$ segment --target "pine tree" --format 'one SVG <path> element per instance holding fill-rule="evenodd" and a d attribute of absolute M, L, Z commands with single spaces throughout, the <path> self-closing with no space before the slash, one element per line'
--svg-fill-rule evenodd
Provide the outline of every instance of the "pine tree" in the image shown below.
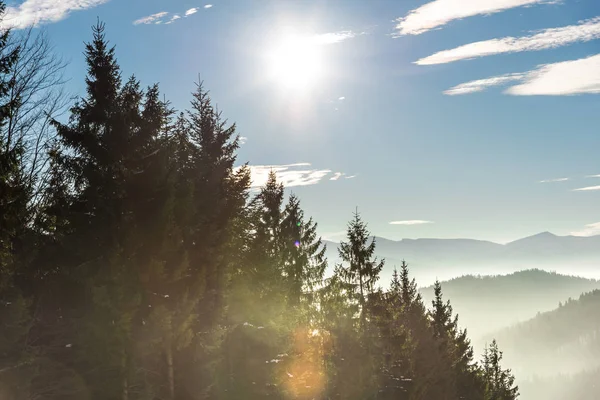
<path fill-rule="evenodd" d="M 357 211 L 353 220 L 348 224 L 347 233 L 348 242 L 340 242 L 339 253 L 340 257 L 345 264 L 340 264 L 336 267 L 337 273 L 348 284 L 354 286 L 354 291 L 358 296 L 358 300 L 361 307 L 361 321 L 364 321 L 366 316 L 364 312 L 366 297 L 369 293 L 372 293 L 379 278 L 379 274 L 383 268 L 384 264 L 383 260 L 378 262 L 374 254 L 376 246 L 374 237 L 369 243 L 370 235 L 365 224 L 360 217 Z"/>
<path fill-rule="evenodd" d="M 306 307 L 313 303 L 313 292 L 322 281 L 327 264 L 325 257 L 326 248 L 322 243 L 321 239 L 317 237 L 317 224 L 313 222 L 312 218 L 307 221 L 304 220 L 304 213 L 300 206 L 300 201 L 295 195 L 291 195 L 285 207 L 281 224 L 281 228 L 283 260 L 283 266 L 288 298 L 288 304 L 294 309 L 302 305 Z"/>
<path fill-rule="evenodd" d="M 482 363 L 482 372 L 485 385 L 484 400 L 513 400 L 519 397 L 519 392 L 518 386 L 514 385 L 515 378 L 512 374 L 510 369 L 503 369 L 500 363 L 502 360 L 503 354 L 499 349 L 495 339 L 484 351 Z"/>
<path fill-rule="evenodd" d="M 460 329 L 458 325 L 458 315 L 453 315 L 452 307 L 449 300 L 445 302 L 443 300 L 441 284 L 437 280 L 434 285 L 434 299 L 432 303 L 433 308 L 430 314 L 434 337 L 440 349 L 440 355 L 449 365 L 444 370 L 452 375 L 445 376 L 447 385 L 452 387 L 452 392 L 456 398 L 481 398 L 481 380 L 477 373 L 473 359 L 473 349 L 468 338 L 466 329 Z"/>

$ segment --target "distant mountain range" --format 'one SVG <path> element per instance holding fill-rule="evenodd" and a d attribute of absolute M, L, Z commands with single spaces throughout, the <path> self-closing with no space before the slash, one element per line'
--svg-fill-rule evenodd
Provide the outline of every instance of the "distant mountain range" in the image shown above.
<path fill-rule="evenodd" d="M 382 274 L 382 286 L 387 286 L 394 266 L 399 266 L 404 259 L 409 265 L 412 273 L 420 285 L 430 285 L 435 279 L 444 280 L 467 274 L 478 275 L 503 274 L 535 268 L 571 275 L 600 278 L 600 235 L 588 237 L 558 236 L 548 232 L 544 232 L 539 234 L 514 241 L 507 244 L 500 244 L 487 241 L 468 239 L 405 239 L 397 241 L 376 237 L 377 245 L 376 254 L 381 258 L 386 258 L 386 267 Z M 328 247 L 327 253 L 331 266 L 339 261 L 337 250 L 338 243 L 325 241 Z"/>

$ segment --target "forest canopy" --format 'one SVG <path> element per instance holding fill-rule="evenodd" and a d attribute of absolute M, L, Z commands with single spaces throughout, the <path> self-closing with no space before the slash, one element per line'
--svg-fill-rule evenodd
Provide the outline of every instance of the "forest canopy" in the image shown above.
<path fill-rule="evenodd" d="M 0 46 L 0 398 L 5 399 L 329 399 L 466 399 L 509 400 L 519 397 L 512 373 L 501 366 L 502 354 L 493 340 L 478 363 L 465 330 L 459 328 L 458 318 L 436 282 L 432 304 L 425 304 L 405 262 L 394 274 L 390 287 L 381 288 L 377 282 L 386 260 L 378 259 L 376 243 L 358 212 L 351 217 L 332 277 L 324 277 L 327 261 L 315 220 L 304 214 L 299 197 L 287 194 L 274 172 L 257 194 L 250 191 L 250 169 L 237 165 L 236 152 L 240 145 L 237 128 L 218 111 L 202 82 L 195 84 L 189 110 L 175 111 L 155 83 L 145 88 L 135 76 L 124 78 L 114 48 L 105 37 L 105 24 L 97 23 L 85 48 L 86 90 L 70 109 L 66 123 L 49 110 L 47 123 L 31 126 L 33 137 L 43 137 L 43 145 L 31 146 L 31 142 L 13 134 L 15 117 L 26 106 L 43 107 L 25 96 L 13 95 L 15 88 L 31 83 L 14 71 L 24 62 L 24 46 L 11 46 L 12 31 L 1 34 Z M 33 169 L 32 160 L 45 160 Z"/>

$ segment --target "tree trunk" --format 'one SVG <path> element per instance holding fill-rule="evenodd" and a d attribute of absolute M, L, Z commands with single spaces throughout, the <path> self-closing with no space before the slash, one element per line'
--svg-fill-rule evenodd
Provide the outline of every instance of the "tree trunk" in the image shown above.
<path fill-rule="evenodd" d="M 124 400 L 128 400 L 129 396 L 128 387 L 129 389 L 128 374 L 127 376 L 128 368 L 127 355 L 123 353 L 122 358 L 122 375 L 123 373 L 122 382 L 122 392 L 121 399 Z"/>
<path fill-rule="evenodd" d="M 175 389 L 174 376 L 173 357 L 171 341 L 167 340 L 165 344 L 165 354 L 167 366 L 168 386 L 169 391 L 169 395 L 168 400 L 175 400 Z"/>

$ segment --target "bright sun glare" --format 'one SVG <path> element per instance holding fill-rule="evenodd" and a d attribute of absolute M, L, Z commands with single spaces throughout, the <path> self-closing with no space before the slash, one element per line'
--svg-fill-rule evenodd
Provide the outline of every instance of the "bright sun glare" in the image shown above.
<path fill-rule="evenodd" d="M 277 40 L 277 43 L 267 52 L 267 62 L 269 78 L 282 89 L 296 91 L 305 91 L 309 89 L 319 82 L 323 75 L 324 71 L 322 52 L 322 47 L 313 36 L 289 35 L 285 35 Z"/>

